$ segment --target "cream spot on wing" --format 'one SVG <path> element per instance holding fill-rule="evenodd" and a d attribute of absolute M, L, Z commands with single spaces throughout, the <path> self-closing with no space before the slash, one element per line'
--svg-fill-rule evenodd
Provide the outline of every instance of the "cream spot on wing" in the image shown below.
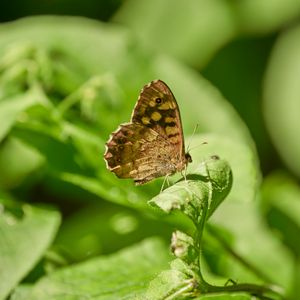
<path fill-rule="evenodd" d="M 150 133 L 146 133 L 144 136 L 144 139 L 149 142 L 151 142 L 157 139 L 157 134 L 153 134 L 152 132 L 148 132 Z"/>
<path fill-rule="evenodd" d="M 177 134 L 176 136 L 171 136 L 173 137 L 168 138 L 168 141 L 173 144 L 177 144 L 179 142 L 179 138 Z"/>
<path fill-rule="evenodd" d="M 155 111 L 155 113 L 154 111 L 151 115 L 151 119 L 153 119 L 155 121 L 159 121 L 161 118 L 162 117 L 160 113 Z"/>
<path fill-rule="evenodd" d="M 151 107 L 155 107 L 156 105 L 156 103 L 155 102 L 151 100 L 149 103 L 150 108 Z"/>
<path fill-rule="evenodd" d="M 132 172 L 131 170 L 129 174 L 133 176 L 137 174 L 138 173 L 137 170 L 132 170 Z"/>
<path fill-rule="evenodd" d="M 176 107 L 176 106 L 175 102 L 171 101 L 168 103 L 170 104 L 170 108 L 175 109 Z"/>
<path fill-rule="evenodd" d="M 165 117 L 165 122 L 167 123 L 171 123 L 176 121 L 175 118 L 169 117 Z"/>
<path fill-rule="evenodd" d="M 171 108 L 172 108 L 170 104 L 170 102 L 165 102 L 159 106 L 158 107 L 159 110 L 167 110 Z"/>
<path fill-rule="evenodd" d="M 150 118 L 145 116 L 143 117 L 142 118 L 143 125 L 144 123 L 145 125 L 150 124 Z"/>
<path fill-rule="evenodd" d="M 168 136 L 171 135 L 178 134 L 179 132 L 178 128 L 174 126 L 166 126 L 166 127 L 165 129 Z"/>

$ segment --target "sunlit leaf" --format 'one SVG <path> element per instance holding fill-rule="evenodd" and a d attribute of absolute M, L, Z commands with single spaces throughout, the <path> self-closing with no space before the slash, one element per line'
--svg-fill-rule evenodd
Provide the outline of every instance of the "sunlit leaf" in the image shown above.
<path fill-rule="evenodd" d="M 186 3 L 179 1 L 152 1 L 151 3 L 146 1 L 136 1 L 127 1 L 118 12 L 115 18 L 118 22 L 122 22 L 135 31 L 143 44 L 148 48 L 173 55 L 190 63 L 199 65 L 201 66 L 206 63 L 217 50 L 235 35 L 236 27 L 235 21 L 231 15 L 231 7 L 224 1 L 190 1 Z M 144 11 L 148 11 L 146 15 L 141 14 Z M 181 36 L 179 44 L 177 36 Z M 170 33 L 176 31 L 176 35 Z"/>
<path fill-rule="evenodd" d="M 257 172 L 257 167 L 255 158 L 251 149 L 238 139 L 237 140 L 220 134 L 203 134 L 199 135 L 195 135 L 192 140 L 191 151 L 190 150 L 193 160 L 193 164 L 187 168 L 192 173 L 199 163 L 212 156 L 216 156 L 228 162 L 228 164 L 232 170 L 233 181 L 232 182 L 232 188 L 228 196 L 229 199 L 233 201 L 238 201 L 247 202 L 255 199 L 259 181 L 260 181 L 259 175 Z"/>
<path fill-rule="evenodd" d="M 5 204 L 14 202 L 0 198 L 0 205 L 1 210 L 0 215 L 0 299 L 4 299 L 20 280 L 24 278 L 27 274 L 35 265 L 42 256 L 51 243 L 59 225 L 60 221 L 60 217 L 58 211 L 44 209 L 35 207 L 28 204 L 24 204 L 18 207 L 16 203 L 9 206 Z M 9 209 L 13 205 L 21 213 L 18 215 L 14 214 L 14 210 Z"/>
<path fill-rule="evenodd" d="M 16 286 L 18 287 L 14 290 L 9 299 L 12 300 L 27 300 L 31 292 L 32 287 L 31 285 L 23 284 L 18 286 Z"/>
<path fill-rule="evenodd" d="M 172 267 L 168 270 L 162 271 L 157 277 L 150 282 L 148 289 L 144 297 L 146 299 L 158 300 L 163 299 L 168 299 L 168 297 L 176 299 L 184 299 L 196 295 L 192 293 L 194 288 L 197 285 L 196 280 L 193 276 L 193 273 L 181 260 L 177 259 L 172 261 L 170 265 Z"/>
<path fill-rule="evenodd" d="M 233 265 L 227 265 L 226 272 L 223 268 L 229 278 L 239 278 L 239 282 L 266 282 L 271 282 L 285 287 L 289 286 L 293 272 L 293 259 L 291 255 L 288 251 L 274 235 L 270 231 L 259 214 L 257 205 L 252 202 L 245 203 L 241 202 L 236 202 L 224 201 L 221 208 L 216 210 L 215 214 L 211 217 L 210 221 L 228 230 L 232 234 L 231 249 L 239 255 L 244 260 L 252 265 L 254 270 L 251 275 L 237 264 Z M 280 269 L 280 272 L 274 272 L 274 269 Z M 252 241 L 255 236 L 255 243 Z M 255 269 L 259 270 L 256 273 Z"/>
<path fill-rule="evenodd" d="M 250 0 L 233 2 L 209 0 L 194 0 L 187 3 L 177 0 L 160 1 L 158 0 L 152 2 L 137 0 L 130 0 L 124 3 L 113 19 L 124 24 L 136 33 L 141 43 L 147 48 L 174 56 L 187 63 L 202 67 L 206 64 L 221 47 L 228 43 L 234 38 L 243 34 L 263 34 L 271 32 L 283 26 L 298 16 L 300 12 L 300 6 L 297 0 L 280 1 L 264 0 L 266 1 Z M 142 14 L 147 10 L 147 14 Z"/>
<path fill-rule="evenodd" d="M 38 103 L 37 99 L 35 98 L 38 96 L 33 93 L 27 93 L 29 94 L 15 96 L 14 98 L 11 98 L 0 101 L 0 118 L 1 122 L 0 133 L 0 141 L 4 138 L 16 121 L 21 112 L 33 105 Z"/>
<path fill-rule="evenodd" d="M 78 261 L 93 256 L 101 254 L 108 254 L 121 249 L 139 241 L 144 237 L 158 235 L 165 237 L 169 240 L 172 232 L 173 226 L 164 222 L 158 218 L 138 212 L 134 209 L 127 208 L 113 204 L 106 204 L 101 206 L 94 203 L 75 213 L 65 219 L 55 241 L 55 246 L 63 249 L 73 260 Z"/>
<path fill-rule="evenodd" d="M 201 163 L 196 168 L 191 174 L 187 176 L 186 180 L 181 181 L 166 189 L 158 195 L 150 200 L 150 204 L 157 206 L 168 214 L 173 210 L 181 210 L 192 219 L 196 221 L 203 206 L 207 207 L 208 211 L 208 218 L 228 194 L 232 185 L 232 175 L 230 167 L 227 162 L 216 156 L 213 156 L 208 158 Z"/>
<path fill-rule="evenodd" d="M 262 193 L 262 201 L 263 211 L 265 214 L 269 225 L 278 233 L 279 233 L 282 240 L 293 252 L 297 257 L 300 253 L 300 245 L 298 239 L 300 235 L 300 222 L 299 218 L 300 214 L 300 188 L 296 181 L 290 176 L 282 172 L 278 172 L 268 176 L 264 182 Z"/>
<path fill-rule="evenodd" d="M 300 134 L 299 116 L 300 106 L 299 96 L 300 92 L 300 88 L 297 79 L 300 75 L 300 26 L 295 26 L 280 35 L 278 40 L 272 52 L 272 55 L 267 70 L 264 87 L 264 113 L 269 132 L 274 144 L 278 151 L 282 159 L 293 172 L 300 175 L 300 140 L 297 138 Z"/>
<path fill-rule="evenodd" d="M 3 189 L 9 189 L 15 187 L 19 185 L 35 171 L 41 167 L 45 161 L 43 156 L 32 148 L 28 146 L 20 140 L 13 137 L 8 137 L 2 144 L 0 148 L 0 166 L 1 170 L 0 177 L 0 187 Z"/>
<path fill-rule="evenodd" d="M 264 34 L 269 33 L 280 28 L 298 16 L 300 12 L 300 5 L 299 1 L 295 0 L 289 0 L 287 1 L 283 0 L 279 1 L 267 0 L 263 1 L 257 0 L 246 0 L 235 2 L 235 12 L 239 17 L 239 25 L 242 32 L 248 34 Z"/>
<path fill-rule="evenodd" d="M 89 260 L 83 263 L 65 268 L 41 279 L 34 287 L 30 299 L 34 300 L 61 299 L 78 299 L 81 297 L 88 297 L 96 300 L 117 299 L 135 299 L 145 292 L 149 281 L 159 272 L 166 267 L 169 259 L 167 248 L 159 239 L 152 238 L 135 245 L 109 256 L 100 257 Z"/>

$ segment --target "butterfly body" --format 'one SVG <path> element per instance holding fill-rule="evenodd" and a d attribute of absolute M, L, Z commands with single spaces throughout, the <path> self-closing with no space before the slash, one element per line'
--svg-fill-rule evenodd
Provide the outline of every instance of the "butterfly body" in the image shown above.
<path fill-rule="evenodd" d="M 121 124 L 119 128 L 112 134 L 106 145 L 107 147 L 104 156 L 108 169 L 113 172 L 120 178 L 132 178 L 136 184 L 143 184 L 155 178 L 176 173 L 185 169 L 187 164 L 191 161 L 191 155 L 185 153 L 182 128 L 179 109 L 176 100 L 168 86 L 162 80 L 156 80 L 151 82 L 142 89 L 136 105 L 133 111 L 130 123 Z"/>

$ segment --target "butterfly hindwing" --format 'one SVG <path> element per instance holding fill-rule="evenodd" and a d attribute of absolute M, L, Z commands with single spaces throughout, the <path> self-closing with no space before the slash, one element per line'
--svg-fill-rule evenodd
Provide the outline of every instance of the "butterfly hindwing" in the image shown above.
<path fill-rule="evenodd" d="M 169 143 L 159 134 L 150 128 L 137 124 L 130 123 L 121 125 L 117 131 L 112 134 L 111 138 L 107 143 L 107 150 L 104 156 L 107 163 L 107 168 L 116 174 L 120 178 L 133 178 L 137 184 L 141 184 L 154 178 L 162 176 L 166 174 L 165 172 L 169 170 L 164 163 L 169 159 L 168 154 L 172 149 Z"/>

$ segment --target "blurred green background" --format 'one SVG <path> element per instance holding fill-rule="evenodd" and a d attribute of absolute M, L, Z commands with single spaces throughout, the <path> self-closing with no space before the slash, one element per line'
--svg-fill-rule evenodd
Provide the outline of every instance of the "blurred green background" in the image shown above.
<path fill-rule="evenodd" d="M 250 19 L 250 14 L 256 12 L 250 20 L 237 21 L 237 30 L 242 32 L 234 38 L 228 35 L 226 28 L 226 37 L 222 32 L 216 33 L 213 27 L 213 34 L 219 35 L 221 40 L 213 50 L 209 49 L 212 53 L 206 55 L 212 56 L 200 67 L 196 65 L 204 59 L 200 53 L 193 63 L 194 67 L 218 88 L 229 102 L 234 106 L 248 126 L 255 141 L 261 158 L 262 169 L 265 174 L 280 165 L 280 160 L 270 140 L 262 115 L 262 85 L 264 73 L 270 53 L 279 31 L 297 20 L 299 12 L 297 1 L 288 1 L 288 5 L 278 0 L 275 4 L 270 1 L 264 1 L 256 6 L 249 1 L 243 1 L 238 5 L 233 1 L 221 2 L 217 1 L 205 2 L 199 4 L 199 11 L 203 5 L 209 14 L 213 14 L 215 8 L 216 18 L 222 13 L 222 7 L 225 13 L 230 14 L 227 10 L 232 9 L 233 18 L 236 9 L 236 18 L 243 18 L 237 14 L 239 10 Z M 139 4 L 129 1 L 126 8 L 126 1 L 117 0 L 103 1 L 68 1 L 64 0 L 50 1 L 14 1 L 1 3 L 0 18 L 1 22 L 6 22 L 27 16 L 46 15 L 82 16 L 106 22 L 115 21 L 114 15 L 121 11 L 122 5 L 125 13 L 133 9 L 132 16 L 137 18 L 142 18 L 146 15 L 151 18 L 150 14 L 146 13 L 147 6 L 138 13 Z M 182 8 L 186 10 L 182 15 L 182 20 L 178 20 L 169 15 L 165 21 L 172 30 L 172 24 L 175 22 L 173 43 L 182 44 L 177 27 L 183 27 L 183 33 L 189 26 L 185 28 L 181 24 L 185 17 L 189 19 L 192 6 L 196 3 L 191 3 L 178 8 L 174 7 L 174 13 Z M 161 6 L 168 7 L 168 1 L 160 1 L 166 3 L 157 7 L 157 3 L 150 4 L 155 16 L 161 10 Z M 206 14 L 198 11 L 195 14 L 195 25 Z M 153 20 L 152 24 L 158 28 L 161 24 Z M 145 35 L 144 39 L 149 39 L 149 45 L 152 37 Z M 211 35 L 210 29 L 207 29 L 207 36 Z M 215 19 L 211 17 L 211 23 L 215 23 Z M 197 37 L 197 28 L 196 25 L 194 30 Z M 278 12 L 275 16 L 271 11 Z M 205 47 L 212 48 L 211 44 Z M 223 20 L 220 20 L 220 28 Z M 262 23 L 260 28 L 258 22 Z M 200 44 L 200 40 L 195 42 Z M 182 34 L 181 39 L 185 38 Z"/>
<path fill-rule="evenodd" d="M 291 299 L 297 299 L 300 283 L 300 189 L 299 185 L 300 171 L 300 0 L 187 0 L 120 0 L 102 1 L 32 0 L 1 2 L 0 8 L 0 134 L 0 300 L 12 294 L 11 299 L 51 299 L 54 289 L 59 296 L 59 290 L 55 283 L 47 281 L 49 274 L 61 268 L 120 250 L 153 236 L 159 236 L 167 243 L 174 228 L 192 229 L 180 217 L 168 218 L 159 216 L 145 203 L 160 191 L 161 180 L 142 187 L 134 187 L 130 181 L 119 180 L 107 171 L 103 159 L 104 145 L 109 135 L 120 123 L 128 121 L 139 92 L 143 85 L 157 78 L 164 80 L 171 88 L 179 103 L 186 140 L 191 143 L 193 162 L 191 170 L 207 156 L 217 154 L 228 160 L 233 170 L 234 183 L 231 193 L 209 221 L 213 229 L 206 231 L 203 255 L 207 265 L 207 275 L 217 282 L 226 278 L 257 283 L 270 282 L 279 285 Z M 157 271 L 169 258 L 162 254 L 163 258 L 157 264 Z M 151 247 L 163 248 L 168 254 L 167 247 L 150 241 Z M 190 139 L 196 124 L 200 124 L 198 132 Z M 111 300 L 122 296 L 111 291 Z M 49 288 L 47 297 L 41 293 L 45 287 Z M 86 293 L 96 293 L 91 286 Z M 69 290 L 70 294 L 77 292 L 76 287 Z M 204 141 L 208 142 L 207 146 L 199 146 Z"/>

